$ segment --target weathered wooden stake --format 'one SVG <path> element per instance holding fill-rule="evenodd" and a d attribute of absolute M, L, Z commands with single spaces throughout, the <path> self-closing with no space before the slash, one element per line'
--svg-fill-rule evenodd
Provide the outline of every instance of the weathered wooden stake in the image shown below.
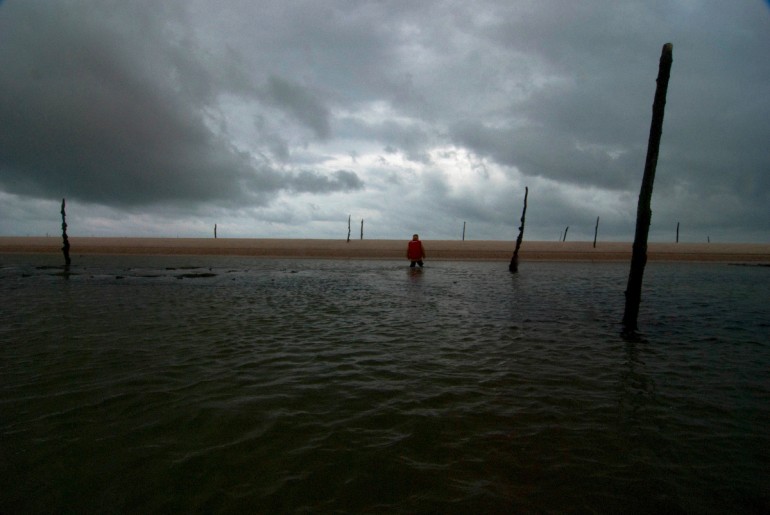
<path fill-rule="evenodd" d="M 364 219 L 362 219 L 361 222 L 360 235 L 360 239 L 363 240 L 364 230 Z"/>
<path fill-rule="evenodd" d="M 466 222 L 464 220 L 463 226 L 462 237 L 462 241 L 466 240 L 465 239 L 466 226 Z"/>
<path fill-rule="evenodd" d="M 679 241 L 679 232 L 680 224 L 681 223 L 677 222 L 676 233 L 676 243 L 680 242 Z"/>
<path fill-rule="evenodd" d="M 215 224 L 214 227 L 214 238 L 217 239 L 217 224 Z"/>
<path fill-rule="evenodd" d="M 348 222 L 348 226 L 347 243 L 351 242 L 350 241 L 351 229 L 351 215 L 349 215 Z"/>
<path fill-rule="evenodd" d="M 518 273 L 518 254 L 522 243 L 525 223 L 525 218 L 527 206 L 528 188 L 529 187 L 525 187 L 525 193 L 523 210 L 522 215 L 520 220 L 521 224 L 519 228 L 519 233 L 517 238 L 514 252 L 511 260 L 509 266 L 509 271 L 512 273 Z"/>
<path fill-rule="evenodd" d="M 70 244 L 68 238 L 67 232 L 67 228 L 65 208 L 65 200 L 63 197 L 60 211 L 62 218 L 62 232 L 63 244 L 62 251 L 64 255 L 65 261 L 65 266 L 69 266 L 71 263 L 70 254 L 69 256 Z"/>
<path fill-rule="evenodd" d="M 568 225 L 565 229 L 563 236 L 562 242 L 566 242 L 567 233 L 569 228 L 569 226 Z"/>
<path fill-rule="evenodd" d="M 596 248 L 597 237 L 598 233 L 599 219 L 599 217 L 597 217 L 595 228 L 595 233 L 593 243 L 593 248 Z"/>
<path fill-rule="evenodd" d="M 625 307 L 623 319 L 623 324 L 626 332 L 635 332 L 638 328 L 637 324 L 644 270 L 647 260 L 647 245 L 649 228 L 651 221 L 651 198 L 659 151 L 666 100 L 666 96 L 672 61 L 672 43 L 666 43 L 663 47 L 660 59 L 656 91 L 652 111 L 652 118 L 644 174 L 638 201 L 636 228 L 627 288 L 625 292 Z"/>

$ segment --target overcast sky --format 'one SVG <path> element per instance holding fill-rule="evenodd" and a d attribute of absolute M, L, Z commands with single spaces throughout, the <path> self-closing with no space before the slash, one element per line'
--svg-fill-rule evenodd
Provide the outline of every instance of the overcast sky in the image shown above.
<path fill-rule="evenodd" d="M 348 215 L 356 239 L 364 219 L 364 238 L 407 238 L 416 231 L 425 239 L 460 239 L 466 222 L 466 239 L 515 240 L 526 186 L 529 190 L 525 240 L 557 240 L 569 226 L 567 241 L 591 240 L 599 216 L 599 240 L 632 241 L 661 48 L 673 42 L 673 63 L 652 205 L 651 241 L 673 241 L 680 222 L 680 242 L 770 242 L 770 5 L 760 0 L 403 0 L 385 1 L 329 0 L 92 0 L 0 0 L 0 235 L 60 235 L 60 200 L 66 196 L 70 236 L 212 237 L 215 223 L 220 237 L 346 238 Z"/>

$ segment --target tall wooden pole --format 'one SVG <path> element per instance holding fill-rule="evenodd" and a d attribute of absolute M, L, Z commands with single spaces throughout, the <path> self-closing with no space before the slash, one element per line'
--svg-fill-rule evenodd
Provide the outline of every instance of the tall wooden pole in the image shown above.
<path fill-rule="evenodd" d="M 465 239 L 466 226 L 466 222 L 464 220 L 463 226 L 462 237 L 462 241 L 466 240 Z"/>
<path fill-rule="evenodd" d="M 673 59 L 672 54 L 673 45 L 667 42 L 663 47 L 660 59 L 656 91 L 652 111 L 652 118 L 644 174 L 638 201 L 636 228 L 627 288 L 625 292 L 625 307 L 623 322 L 626 331 L 630 332 L 638 330 L 637 324 L 644 270 L 647 260 L 647 245 L 649 228 L 651 221 L 651 200 L 654 180 L 658 158 L 670 71 Z"/>
<path fill-rule="evenodd" d="M 511 260 L 509 266 L 509 271 L 512 273 L 518 273 L 518 254 L 522 243 L 524 230 L 525 220 L 526 211 L 527 207 L 528 187 L 525 187 L 525 191 L 524 204 L 522 215 L 520 220 L 521 224 L 519 228 L 519 233 L 517 238 L 514 252 Z"/>
<path fill-rule="evenodd" d="M 361 220 L 360 233 L 360 239 L 363 240 L 364 230 L 364 219 Z"/>

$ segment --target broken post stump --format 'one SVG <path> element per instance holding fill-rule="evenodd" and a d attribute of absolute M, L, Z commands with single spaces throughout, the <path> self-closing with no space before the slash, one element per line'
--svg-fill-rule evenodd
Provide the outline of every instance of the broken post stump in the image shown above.
<path fill-rule="evenodd" d="M 70 248 L 70 244 L 68 239 L 65 206 L 66 203 L 63 197 L 60 211 L 62 219 L 62 236 L 63 242 L 62 251 L 64 255 L 65 261 L 65 266 L 69 266 L 71 263 L 69 252 Z"/>
<path fill-rule="evenodd" d="M 509 271 L 512 273 L 518 273 L 518 254 L 522 243 L 524 230 L 525 220 L 526 211 L 527 207 L 528 187 L 525 187 L 525 193 L 523 210 L 522 215 L 520 220 L 521 224 L 519 228 L 519 233 L 517 238 L 514 252 L 511 260 L 509 266 Z"/>

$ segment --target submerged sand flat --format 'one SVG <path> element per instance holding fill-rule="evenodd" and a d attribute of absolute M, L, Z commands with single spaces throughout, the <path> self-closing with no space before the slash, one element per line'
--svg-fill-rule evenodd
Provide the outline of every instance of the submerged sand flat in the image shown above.
<path fill-rule="evenodd" d="M 222 255 L 268 257 L 346 259 L 405 259 L 407 240 L 359 240 L 301 239 L 195 238 L 132 238 L 70 237 L 71 255 L 97 254 L 158 255 Z M 770 263 L 770 244 L 670 243 L 650 243 L 648 247 L 648 259 L 652 261 L 714 261 L 756 263 Z M 594 249 L 592 242 L 546 242 L 525 240 L 520 251 L 520 261 L 622 261 L 630 259 L 632 247 L 630 242 L 598 242 Z M 515 247 L 515 241 L 495 241 L 423 240 L 429 260 L 484 260 L 509 261 Z M 61 253 L 62 238 L 52 237 L 0 237 L 0 253 Z"/>

